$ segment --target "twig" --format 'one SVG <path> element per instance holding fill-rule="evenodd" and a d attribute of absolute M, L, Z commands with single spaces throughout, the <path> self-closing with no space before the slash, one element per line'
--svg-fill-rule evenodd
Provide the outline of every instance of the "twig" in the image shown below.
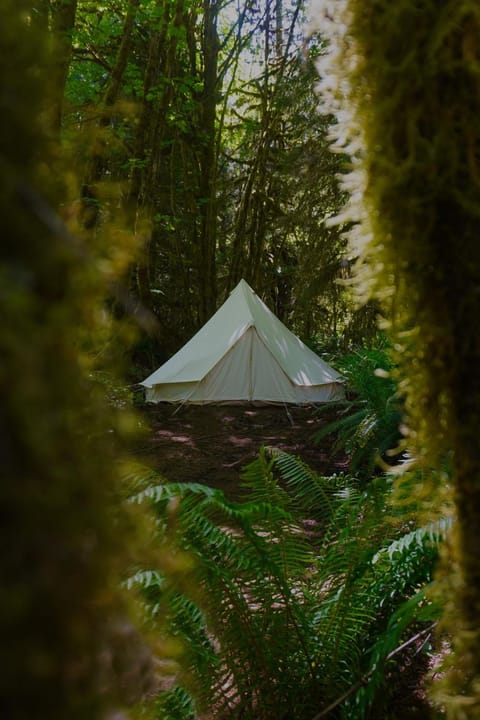
<path fill-rule="evenodd" d="M 351 695 L 353 694 L 363 686 L 367 684 L 377 667 L 375 667 L 364 676 L 363 676 L 341 696 L 334 701 L 326 708 L 316 715 L 314 716 L 313 720 L 320 720 L 325 717 L 334 709 L 342 703 Z M 407 647 L 415 642 L 419 639 L 424 636 L 430 635 L 436 623 L 432 623 L 429 627 L 421 631 L 414 636 L 410 638 L 401 645 L 389 653 L 383 662 L 387 662 Z M 428 638 L 424 641 L 426 642 Z"/>

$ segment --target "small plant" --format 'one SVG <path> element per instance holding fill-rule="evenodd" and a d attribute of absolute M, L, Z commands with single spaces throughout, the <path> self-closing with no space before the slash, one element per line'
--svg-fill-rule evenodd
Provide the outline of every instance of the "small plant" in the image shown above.
<path fill-rule="evenodd" d="M 329 423 L 314 436 L 315 443 L 332 435 L 336 436 L 333 452 L 343 449 L 350 458 L 350 471 L 363 480 L 370 478 L 378 464 L 379 459 L 385 460 L 388 453 L 396 449 L 401 438 L 400 427 L 402 415 L 402 404 L 391 372 L 394 368 L 392 360 L 384 349 L 362 349 L 346 356 L 336 364 L 347 382 L 348 399 L 329 404 L 328 409 L 336 408 L 338 415 L 337 419 Z"/>

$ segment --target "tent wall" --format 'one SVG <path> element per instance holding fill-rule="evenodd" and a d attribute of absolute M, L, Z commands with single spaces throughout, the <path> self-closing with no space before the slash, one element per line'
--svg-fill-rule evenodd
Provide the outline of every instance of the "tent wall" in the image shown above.
<path fill-rule="evenodd" d="M 185 401 L 194 390 L 197 383 L 190 382 L 192 383 L 178 383 L 174 384 L 166 383 L 154 385 L 150 388 L 146 386 L 145 393 L 145 397 L 146 401 L 155 403 L 162 402 L 178 402 Z"/>

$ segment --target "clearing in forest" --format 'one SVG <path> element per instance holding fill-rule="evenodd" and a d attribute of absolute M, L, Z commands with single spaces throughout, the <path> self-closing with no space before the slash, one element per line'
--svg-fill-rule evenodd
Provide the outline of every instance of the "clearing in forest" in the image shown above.
<path fill-rule="evenodd" d="M 314 443 L 313 434 L 336 416 L 336 410 L 323 406 L 321 411 L 312 406 L 242 405 L 173 405 L 164 403 L 155 405 L 145 405 L 142 410 L 150 429 L 138 448 L 138 458 L 172 482 L 198 482 L 223 490 L 229 499 L 238 499 L 241 494 L 240 481 L 240 470 L 247 464 L 256 458 L 259 448 L 264 445 L 276 447 L 299 457 L 314 470 L 320 474 L 328 475 L 346 470 L 344 458 L 331 456 L 331 440 L 322 440 L 320 444 Z"/>

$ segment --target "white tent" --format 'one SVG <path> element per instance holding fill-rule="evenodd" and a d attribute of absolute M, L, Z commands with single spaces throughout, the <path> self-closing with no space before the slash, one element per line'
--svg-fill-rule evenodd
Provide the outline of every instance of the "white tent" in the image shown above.
<path fill-rule="evenodd" d="M 314 353 L 275 316 L 253 291 L 242 279 L 226 301 L 205 325 L 170 359 L 141 383 L 146 389 L 146 400 L 152 402 L 186 402 L 199 404 L 254 401 L 302 404 L 333 401 L 345 397 L 341 376 Z"/>

